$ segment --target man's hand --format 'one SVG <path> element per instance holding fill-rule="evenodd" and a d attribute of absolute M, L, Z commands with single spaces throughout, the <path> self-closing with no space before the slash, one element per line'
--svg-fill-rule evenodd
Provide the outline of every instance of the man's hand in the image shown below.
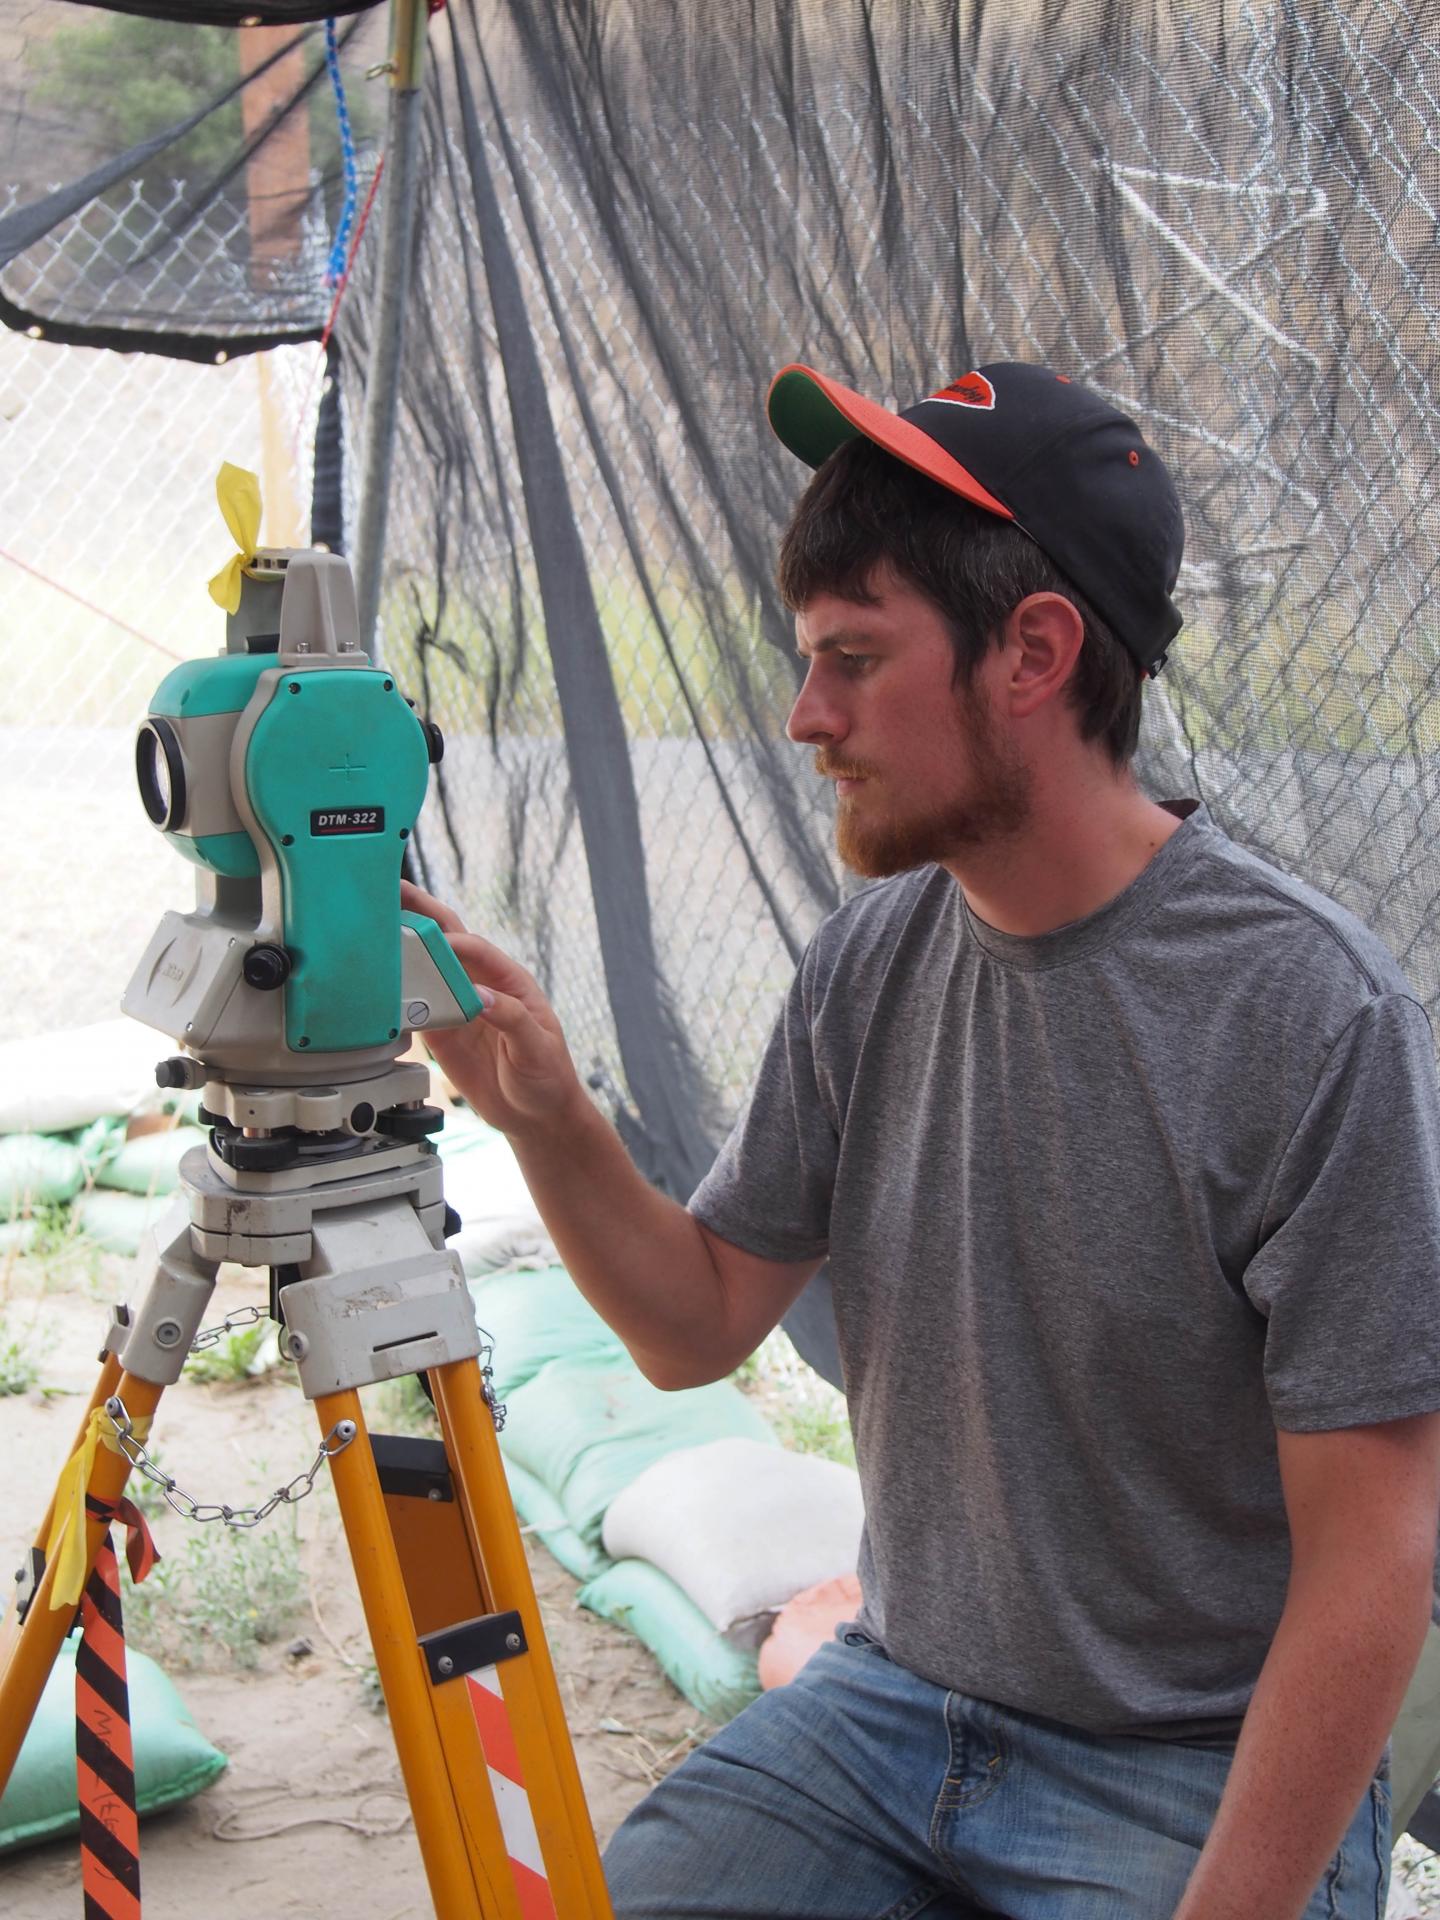
<path fill-rule="evenodd" d="M 438 924 L 482 998 L 484 1011 L 463 1028 L 438 1029 L 424 1036 L 436 1060 L 455 1087 L 488 1124 L 512 1136 L 562 1120 L 587 1101 L 558 1020 L 532 976 L 491 942 L 467 931 L 455 911 L 411 883 L 401 881 L 401 908 L 428 916 Z"/>
<path fill-rule="evenodd" d="M 491 943 L 467 932 L 455 912 L 408 882 L 402 883 L 402 907 L 435 919 L 482 996 L 486 1008 L 465 1027 L 426 1034 L 427 1042 L 452 1083 L 488 1123 L 509 1135 L 518 1165 L 562 1262 L 586 1298 L 627 1345 L 640 1368 L 654 1384 L 669 1390 L 713 1381 L 732 1371 L 778 1321 L 820 1262 L 776 1263 L 731 1246 L 706 1231 L 685 1208 L 647 1183 L 579 1080 L 558 1020 L 531 976 Z"/>
<path fill-rule="evenodd" d="M 1430 1413 L 1362 1427 L 1277 1435 L 1279 1466 L 1292 1539 L 1292 1571 L 1285 1607 L 1251 1702 L 1216 1819 L 1173 1920 L 1298 1920 L 1364 1797 L 1420 1654 L 1430 1614 L 1440 1483 L 1440 1414 Z"/>

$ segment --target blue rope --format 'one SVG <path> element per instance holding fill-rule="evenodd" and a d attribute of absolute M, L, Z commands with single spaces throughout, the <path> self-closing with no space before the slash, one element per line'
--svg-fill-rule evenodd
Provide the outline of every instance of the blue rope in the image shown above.
<path fill-rule="evenodd" d="M 348 248 L 356 211 L 358 174 L 353 136 L 339 63 L 336 21 L 332 18 L 325 20 L 326 60 L 335 100 L 344 163 L 345 189 L 340 217 L 326 270 L 326 286 L 335 286 L 344 275 Z"/>

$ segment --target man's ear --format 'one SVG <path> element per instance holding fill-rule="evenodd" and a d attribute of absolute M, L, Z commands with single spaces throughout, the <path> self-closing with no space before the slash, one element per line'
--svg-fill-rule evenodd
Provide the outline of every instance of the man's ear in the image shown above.
<path fill-rule="evenodd" d="M 1008 615 L 1003 628 L 1003 649 L 1007 656 L 1004 695 L 1010 714 L 1018 719 L 1032 715 L 1062 692 L 1075 670 L 1084 637 L 1083 619 L 1077 608 L 1061 594 L 1040 591 L 1025 598 Z"/>

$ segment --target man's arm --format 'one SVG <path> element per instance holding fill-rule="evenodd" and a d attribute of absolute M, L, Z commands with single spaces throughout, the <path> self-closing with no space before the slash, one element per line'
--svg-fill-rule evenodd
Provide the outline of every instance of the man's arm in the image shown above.
<path fill-rule="evenodd" d="M 1282 1616 L 1255 1690 L 1217 1817 L 1173 1920 L 1298 1920 L 1351 1821 L 1375 1770 L 1419 1657 L 1430 1614 L 1440 1490 L 1440 1413 L 1381 1424 L 1319 1433 L 1278 1433 L 1279 1461 L 1292 1541 L 1292 1571 Z"/>
<path fill-rule="evenodd" d="M 784 1263 L 753 1256 L 711 1234 L 682 1206 L 652 1188 L 633 1165 L 621 1141 L 582 1087 L 558 1020 L 531 975 L 492 944 L 466 931 L 452 910 L 408 883 L 402 883 L 402 904 L 435 919 L 480 992 L 485 1011 L 462 1029 L 437 1030 L 427 1041 L 452 1083 L 488 1123 L 505 1132 L 561 1260 L 591 1305 L 619 1335 L 648 1379 L 666 1390 L 702 1384 L 732 1372 L 774 1327 L 821 1262 Z"/>

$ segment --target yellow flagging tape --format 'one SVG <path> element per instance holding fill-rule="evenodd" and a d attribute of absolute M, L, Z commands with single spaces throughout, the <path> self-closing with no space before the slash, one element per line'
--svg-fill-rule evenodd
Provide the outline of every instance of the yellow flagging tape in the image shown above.
<path fill-rule="evenodd" d="M 93 1410 L 82 1442 L 63 1469 L 57 1486 L 54 1514 L 45 1550 L 47 1563 L 59 1552 L 49 1605 L 54 1609 L 78 1606 L 86 1579 L 87 1555 L 85 1498 L 97 1450 L 102 1445 L 117 1453 L 124 1453 L 116 1423 L 101 1405 Z M 152 1421 L 148 1418 L 130 1420 L 129 1430 L 143 1445 Z"/>
<path fill-rule="evenodd" d="M 208 587 L 211 598 L 229 614 L 236 614 L 240 603 L 242 570 L 253 561 L 259 542 L 262 508 L 259 480 L 255 474 L 226 462 L 221 467 L 216 484 L 217 499 L 227 526 L 239 550 L 210 581 Z"/>

